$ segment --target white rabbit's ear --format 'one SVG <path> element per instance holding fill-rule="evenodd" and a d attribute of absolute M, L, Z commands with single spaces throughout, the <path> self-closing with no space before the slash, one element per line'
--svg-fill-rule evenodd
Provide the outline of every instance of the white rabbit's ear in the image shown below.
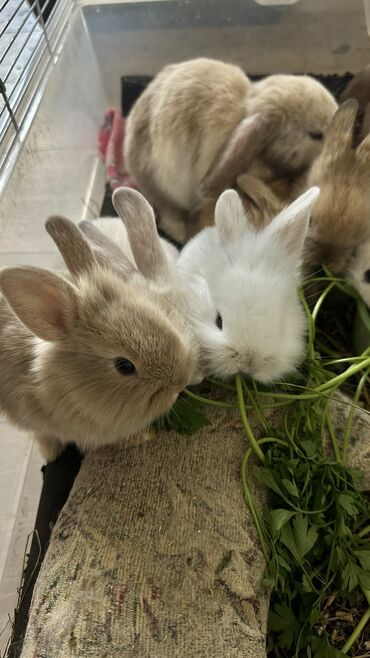
<path fill-rule="evenodd" d="M 48 219 L 45 224 L 46 231 L 51 236 L 58 248 L 70 273 L 74 276 L 78 276 L 89 271 L 95 267 L 97 263 L 92 248 L 77 226 L 71 221 L 65 218 L 58 216 L 53 216 Z"/>
<path fill-rule="evenodd" d="M 85 220 L 79 223 L 79 227 L 92 246 L 94 251 L 95 257 L 99 264 L 109 268 L 125 279 L 132 275 L 137 270 L 116 243 L 99 230 L 91 220 Z"/>
<path fill-rule="evenodd" d="M 243 204 L 237 192 L 233 189 L 229 189 L 222 193 L 217 201 L 215 209 L 215 223 L 220 237 L 221 245 L 238 239 L 246 232 L 248 224 L 247 216 L 244 210 Z"/>
<path fill-rule="evenodd" d="M 312 187 L 299 197 L 278 215 L 272 221 L 264 230 L 265 234 L 273 238 L 272 245 L 277 242 L 287 256 L 299 259 L 301 258 L 304 243 L 308 230 L 311 212 L 316 203 L 321 190 L 317 187 Z"/>
<path fill-rule="evenodd" d="M 137 266 L 140 271 L 146 278 L 154 280 L 168 275 L 169 269 L 168 260 L 159 238 L 156 225 L 153 209 L 143 195 L 133 189 L 123 187 L 115 190 L 112 198 L 114 207 L 124 223 L 126 228 L 131 249 Z"/>
<path fill-rule="evenodd" d="M 76 315 L 75 293 L 72 285 L 61 277 L 42 269 L 29 267 L 22 268 L 6 268 L 0 271 L 0 291 L 17 317 L 33 334 L 46 341 L 56 341 L 65 338 L 73 327 Z"/>

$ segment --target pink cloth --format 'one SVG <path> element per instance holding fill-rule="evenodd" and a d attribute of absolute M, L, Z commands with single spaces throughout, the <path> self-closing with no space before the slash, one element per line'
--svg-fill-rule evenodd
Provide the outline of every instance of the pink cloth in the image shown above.
<path fill-rule="evenodd" d="M 98 147 L 100 156 L 104 163 L 106 168 L 106 178 L 112 191 L 119 187 L 124 186 L 137 189 L 135 183 L 125 170 L 123 154 L 123 148 L 125 133 L 125 120 L 118 109 L 112 108 L 105 115 L 103 124 L 98 135 Z"/>

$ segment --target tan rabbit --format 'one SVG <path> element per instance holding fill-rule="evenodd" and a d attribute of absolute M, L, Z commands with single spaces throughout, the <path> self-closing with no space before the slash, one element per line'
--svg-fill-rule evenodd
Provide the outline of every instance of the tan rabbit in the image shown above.
<path fill-rule="evenodd" d="M 153 420 L 168 411 L 180 391 L 192 381 L 197 364 L 197 349 L 191 333 L 172 296 L 167 296 L 164 284 L 160 293 L 156 286 L 164 280 L 167 263 L 152 233 L 155 229 L 154 215 L 144 221 L 150 245 L 142 245 L 140 232 L 133 238 L 132 245 L 140 272 L 123 269 L 118 274 L 102 265 L 79 229 L 69 220 L 57 217 L 48 220 L 46 227 L 62 254 L 70 274 L 69 278 L 33 267 L 4 268 L 0 273 L 0 290 L 3 296 L 0 302 L 0 410 L 14 423 L 25 430 L 33 432 L 45 457 L 54 460 L 66 443 L 73 441 L 83 450 L 122 441 L 137 442 L 137 435 L 148 427 Z M 130 223 L 138 209 L 136 192 L 126 198 Z"/>
<path fill-rule="evenodd" d="M 320 151 L 323 135 L 338 105 L 322 85 L 308 76 L 274 75 L 253 84 L 239 67 L 212 59 L 200 58 L 165 67 L 149 85 L 136 102 L 128 118 L 125 142 L 125 161 L 130 174 L 135 178 L 139 187 L 159 212 L 161 227 L 179 241 L 184 241 L 189 214 L 204 199 L 216 199 L 223 190 L 235 184 L 238 175 L 246 172 L 258 161 L 258 170 L 267 179 L 290 176 L 307 168 Z"/>
<path fill-rule="evenodd" d="M 312 212 L 311 223 L 305 246 L 305 260 L 308 265 L 324 264 L 336 273 L 344 273 L 356 248 L 370 237 L 370 135 L 355 149 L 351 148 L 358 104 L 355 100 L 348 100 L 337 111 L 329 127 L 324 143 L 322 152 L 313 164 L 306 179 L 306 186 L 319 185 L 321 192 L 318 202 Z"/>

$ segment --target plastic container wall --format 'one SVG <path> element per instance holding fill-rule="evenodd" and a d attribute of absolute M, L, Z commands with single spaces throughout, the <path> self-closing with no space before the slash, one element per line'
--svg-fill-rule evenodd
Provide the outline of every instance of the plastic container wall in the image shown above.
<path fill-rule="evenodd" d="M 279 72 L 326 74 L 356 72 L 370 61 L 370 40 L 367 31 L 364 0 L 299 0 L 293 4 L 287 4 L 287 0 L 280 0 L 280 4 L 271 4 L 271 0 L 220 0 L 177 0 L 165 2 L 97 4 L 89 2 L 83 6 L 83 10 L 95 53 L 110 103 L 119 104 L 120 80 L 121 75 L 153 75 L 165 64 L 198 56 L 209 56 L 227 60 L 238 64 L 250 74 L 265 74 Z"/>
<path fill-rule="evenodd" d="M 83 217 L 97 215 L 104 191 L 104 180 L 97 154 L 97 132 L 108 103 L 102 83 L 100 74 L 81 12 L 77 10 L 73 13 L 68 33 L 59 58 L 54 67 L 45 91 L 40 95 L 39 106 L 11 176 L 0 201 L 0 266 L 15 262 L 35 264 L 35 259 L 41 265 L 47 264 L 40 255 L 53 251 L 53 243 L 44 230 L 44 223 L 48 216 L 54 214 L 63 214 L 77 221 Z M 99 189 L 97 201 L 94 205 L 94 192 Z"/>

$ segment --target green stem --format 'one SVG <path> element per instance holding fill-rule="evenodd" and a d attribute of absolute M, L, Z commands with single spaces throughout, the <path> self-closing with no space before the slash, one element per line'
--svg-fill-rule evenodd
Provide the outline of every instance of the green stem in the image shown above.
<path fill-rule="evenodd" d="M 308 355 L 311 361 L 314 357 L 314 351 L 315 329 L 315 325 L 308 305 L 302 289 L 299 289 L 298 293 L 301 302 L 305 311 L 307 317 L 309 329 L 308 346 Z"/>
<path fill-rule="evenodd" d="M 319 386 L 314 389 L 318 394 L 332 388 L 337 388 L 344 382 L 349 378 L 356 374 L 362 370 L 370 367 L 370 359 L 368 356 L 364 361 L 351 366 L 343 373 L 335 377 L 329 381 Z"/>
<path fill-rule="evenodd" d="M 326 345 L 324 342 L 317 338 L 316 340 L 316 344 L 318 348 L 320 351 L 321 352 L 328 354 L 329 356 L 336 357 L 337 355 L 336 351 Z"/>
<path fill-rule="evenodd" d="M 316 303 L 314 308 L 312 312 L 312 319 L 315 324 L 316 320 L 320 309 L 325 299 L 334 286 L 336 285 L 334 281 L 331 284 L 327 286 L 327 287 L 320 296 Z"/>
<path fill-rule="evenodd" d="M 254 503 L 253 498 L 248 486 L 247 479 L 247 466 L 251 456 L 254 451 L 252 447 L 249 447 L 243 457 L 241 468 L 241 475 L 244 499 L 250 510 L 258 533 L 264 555 L 267 563 L 268 563 L 270 557 L 267 543 L 266 543 L 264 531 L 256 508 Z M 264 438 L 257 441 L 259 445 L 272 442 L 286 445 L 284 441 L 274 438 Z"/>
<path fill-rule="evenodd" d="M 362 360 L 363 360 L 363 356 L 355 356 L 353 357 L 346 357 L 334 359 L 326 361 L 325 362 L 325 367 L 329 366 L 330 365 L 334 365 L 348 362 L 351 363 L 358 362 Z"/>
<path fill-rule="evenodd" d="M 364 593 L 369 603 L 369 608 L 365 612 L 360 620 L 356 626 L 353 632 L 345 644 L 342 649 L 342 653 L 347 654 L 349 650 L 350 650 L 354 643 L 358 638 L 370 619 L 370 591 L 363 592 Z"/>
<path fill-rule="evenodd" d="M 250 447 L 246 452 L 243 458 L 241 466 L 241 475 L 244 499 L 251 512 L 254 523 L 258 533 L 261 545 L 264 555 L 267 565 L 269 561 L 269 552 L 267 544 L 265 538 L 263 529 L 250 491 L 248 486 L 246 473 L 246 469 L 249 458 L 252 452 Z"/>
<path fill-rule="evenodd" d="M 184 393 L 189 397 L 203 404 L 206 404 L 223 408 L 232 408 L 236 409 L 237 405 L 235 404 L 218 401 L 207 398 L 196 394 L 192 392 L 187 389 L 184 389 L 183 393 Z"/>
<path fill-rule="evenodd" d="M 242 381 L 244 389 L 247 394 L 251 404 L 253 408 L 257 418 L 263 428 L 264 432 L 267 432 L 268 430 L 266 422 L 262 414 L 258 403 L 251 391 L 249 391 L 244 378 Z M 256 385 L 253 379 L 253 384 L 254 392 L 258 393 Z"/>
<path fill-rule="evenodd" d="M 209 377 L 208 376 L 206 381 L 207 381 L 214 385 L 224 389 L 227 390 L 231 391 L 235 393 L 235 386 L 226 383 L 215 378 Z"/>
<path fill-rule="evenodd" d="M 249 424 L 246 412 L 244 400 L 242 379 L 240 374 L 237 374 L 235 378 L 236 387 L 239 405 L 240 414 L 245 431 L 248 438 L 255 453 L 262 462 L 263 462 L 265 458 L 263 453 L 256 440 Z"/>
<path fill-rule="evenodd" d="M 358 536 L 362 538 L 367 535 L 370 531 L 370 525 L 368 525 L 360 531 L 358 532 Z"/>

